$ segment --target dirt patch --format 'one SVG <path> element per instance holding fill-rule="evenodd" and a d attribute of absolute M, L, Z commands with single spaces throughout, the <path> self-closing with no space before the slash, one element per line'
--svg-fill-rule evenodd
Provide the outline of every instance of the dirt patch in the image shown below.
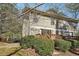
<path fill-rule="evenodd" d="M 35 51 L 35 49 L 27 48 L 29 49 L 22 49 L 13 55 L 11 56 L 38 56 L 38 55 Z"/>
<path fill-rule="evenodd" d="M 27 48 L 29 49 L 22 49 L 13 55 L 11 56 L 39 56 L 39 54 L 35 52 L 35 49 Z M 54 50 L 53 54 L 51 55 L 54 56 L 77 56 L 77 55 L 68 51 L 65 53 L 60 51 Z"/>
<path fill-rule="evenodd" d="M 0 42 L 6 42 L 7 40 L 7 39 L 1 36 L 0 37 Z"/>
<path fill-rule="evenodd" d="M 54 50 L 54 54 L 53 52 L 52 56 L 77 56 L 77 55 L 69 51 L 68 51 L 65 53 L 60 51 Z"/>
<path fill-rule="evenodd" d="M 20 48 L 18 47 L 15 47 L 11 48 L 0 48 L 0 56 L 6 56 L 15 51 Z"/>
<path fill-rule="evenodd" d="M 20 47 L 20 43 L 8 43 L 0 42 L 0 48 L 9 48 L 16 47 Z"/>
<path fill-rule="evenodd" d="M 21 48 L 19 43 L 8 43 L 0 42 L 0 56 L 6 56 L 14 52 L 20 48 Z"/>
<path fill-rule="evenodd" d="M 71 49 L 70 51 L 75 54 L 79 55 L 79 48 L 74 48 L 76 49 Z"/>

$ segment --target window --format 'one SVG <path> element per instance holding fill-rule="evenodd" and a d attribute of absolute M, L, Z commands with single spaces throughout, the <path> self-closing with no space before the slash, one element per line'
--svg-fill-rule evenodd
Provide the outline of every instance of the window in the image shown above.
<path fill-rule="evenodd" d="M 38 22 L 38 15 L 37 14 L 33 14 L 33 22 L 36 23 Z"/>
<path fill-rule="evenodd" d="M 54 20 L 51 16 L 51 25 L 52 25 L 56 24 L 54 22 Z"/>
<path fill-rule="evenodd" d="M 41 34 L 44 35 L 51 35 L 51 30 L 41 29 Z"/>

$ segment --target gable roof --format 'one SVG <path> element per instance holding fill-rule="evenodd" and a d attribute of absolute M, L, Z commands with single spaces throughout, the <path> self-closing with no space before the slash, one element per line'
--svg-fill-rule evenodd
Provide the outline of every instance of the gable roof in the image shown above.
<path fill-rule="evenodd" d="M 78 23 L 79 21 L 79 20 L 77 20 L 70 18 L 66 18 L 68 17 L 61 16 L 55 13 L 55 14 L 50 13 L 52 14 L 45 12 L 38 10 L 34 9 L 29 12 L 31 13 L 36 13 L 36 14 L 48 17 L 52 17 L 57 19 L 58 20 L 62 20 L 70 22 Z M 27 8 L 22 12 L 24 13 L 30 10 L 32 8 Z"/>

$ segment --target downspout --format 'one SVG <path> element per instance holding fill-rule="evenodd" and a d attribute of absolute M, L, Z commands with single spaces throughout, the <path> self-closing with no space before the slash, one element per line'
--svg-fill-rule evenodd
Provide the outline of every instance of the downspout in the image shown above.
<path fill-rule="evenodd" d="M 29 18 L 30 14 L 28 17 L 29 17 L 28 22 L 28 37 L 30 34 L 30 16 Z"/>
<path fill-rule="evenodd" d="M 58 35 L 58 31 L 59 23 L 58 25 L 59 21 L 57 20 L 56 20 L 56 35 Z"/>
<path fill-rule="evenodd" d="M 56 36 L 55 37 L 57 40 L 58 36 L 58 26 L 59 28 L 58 24 L 59 26 L 58 22 L 60 21 L 56 20 Z"/>

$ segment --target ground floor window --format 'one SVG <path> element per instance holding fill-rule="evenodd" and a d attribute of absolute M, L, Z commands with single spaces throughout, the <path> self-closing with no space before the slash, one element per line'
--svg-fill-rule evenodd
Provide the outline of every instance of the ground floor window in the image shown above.
<path fill-rule="evenodd" d="M 43 29 L 41 29 L 41 34 L 44 35 L 50 35 L 51 37 L 51 30 Z"/>

